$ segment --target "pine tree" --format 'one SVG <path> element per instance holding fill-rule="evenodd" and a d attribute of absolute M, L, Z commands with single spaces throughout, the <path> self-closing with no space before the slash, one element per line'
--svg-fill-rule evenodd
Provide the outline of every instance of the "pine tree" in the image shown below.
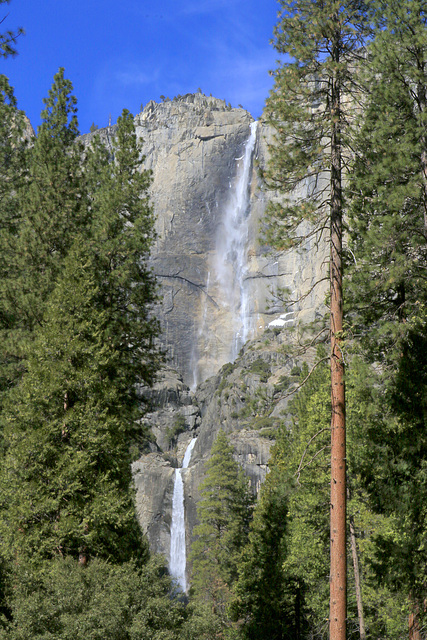
<path fill-rule="evenodd" d="M 425 510 L 426 456 L 427 452 L 425 407 L 427 394 L 426 359 L 426 334 L 418 331 L 409 334 L 401 346 L 401 358 L 392 380 L 388 380 L 381 370 L 371 373 L 375 387 L 369 406 L 363 404 L 359 437 L 359 453 L 354 462 L 366 497 L 365 504 L 369 508 L 371 521 L 383 521 L 385 526 L 372 530 L 373 547 L 370 561 L 380 589 L 385 588 L 393 594 L 396 601 L 406 599 L 402 610 L 407 611 L 409 606 L 410 639 L 420 638 L 423 616 L 423 603 L 425 596 L 425 576 L 427 559 L 424 549 L 425 532 L 427 525 Z"/>
<path fill-rule="evenodd" d="M 276 443 L 272 451 L 270 466 L 273 477 L 287 481 L 289 494 L 286 539 L 286 554 L 283 560 L 282 570 L 290 589 L 290 599 L 294 601 L 295 619 L 295 632 L 304 638 L 306 633 L 321 635 L 328 615 L 329 566 L 328 562 L 329 540 L 329 516 L 330 398 L 329 394 L 330 378 L 327 364 L 321 360 L 296 396 L 290 402 L 289 409 L 292 416 L 292 426 L 280 428 Z M 309 374 L 306 363 L 302 368 L 301 379 L 305 380 Z"/>
<path fill-rule="evenodd" d="M 387 400 L 388 390 L 384 387 L 378 369 L 365 362 L 358 354 L 351 358 L 348 373 L 348 420 L 350 444 L 349 448 L 348 465 L 350 471 L 348 481 L 350 498 L 349 503 L 349 520 L 354 529 L 359 556 L 361 595 L 365 617 L 367 637 L 381 637 L 398 640 L 404 636 L 407 628 L 408 600 L 404 581 L 390 579 L 393 574 L 395 579 L 399 574 L 402 559 L 406 551 L 396 563 L 390 550 L 401 547 L 408 549 L 402 536 L 390 501 L 391 493 L 384 493 L 380 488 L 385 479 L 391 488 L 396 478 L 391 471 L 393 464 L 389 466 L 390 452 L 397 423 Z"/>
<path fill-rule="evenodd" d="M 357 155 L 350 183 L 351 199 L 349 223 L 352 255 L 349 266 L 348 290 L 349 304 L 352 310 L 352 321 L 368 357 L 390 366 L 399 350 L 398 342 L 406 334 L 408 323 L 424 315 L 425 301 L 424 273 L 426 258 L 427 230 L 427 167 L 425 163 L 427 102 L 425 96 L 427 89 L 426 56 L 427 29 L 424 3 L 408 1 L 403 3 L 387 3 L 381 9 L 381 29 L 369 48 L 365 82 L 371 86 L 370 96 L 360 117 L 360 133 L 356 141 Z"/>
<path fill-rule="evenodd" d="M 425 446 L 424 437 L 425 419 L 419 412 L 425 391 L 423 351 L 426 333 L 426 299 L 425 276 L 427 241 L 427 157 L 426 153 L 427 81 L 426 68 L 427 42 L 426 3 L 408 0 L 402 3 L 390 2 L 380 4 L 378 34 L 369 48 L 366 80 L 372 89 L 361 118 L 362 125 L 357 145 L 358 153 L 351 181 L 352 199 L 350 213 L 351 249 L 354 258 L 349 266 L 348 297 L 352 309 L 351 320 L 365 358 L 379 366 L 380 382 L 384 389 L 383 411 L 388 413 L 388 421 L 378 420 L 377 427 L 366 430 L 375 463 L 365 467 L 364 475 L 374 507 L 381 513 L 395 517 L 398 524 L 393 544 L 390 537 L 382 538 L 384 551 L 380 565 L 382 574 L 389 577 L 389 584 L 405 584 L 414 609 L 410 625 L 410 638 L 420 638 L 420 614 L 425 594 L 422 546 L 424 521 L 420 504 L 425 498 L 424 484 Z M 419 362 L 414 370 L 415 354 Z"/>
<path fill-rule="evenodd" d="M 272 188 L 286 194 L 286 204 L 275 203 L 270 207 L 268 237 L 277 247 L 301 245 L 311 236 L 319 237 L 328 229 L 330 251 L 329 272 L 330 294 L 331 388 L 331 502 L 330 633 L 331 640 L 343 640 L 346 636 L 346 546 L 345 417 L 344 362 L 342 351 L 343 309 L 342 280 L 343 276 L 342 243 L 344 200 L 342 170 L 350 154 L 348 121 L 355 76 L 355 65 L 359 58 L 359 50 L 366 34 L 366 8 L 363 2 L 313 2 L 305 0 L 286 2 L 281 0 L 282 11 L 275 32 L 275 49 L 291 58 L 291 62 L 282 62 L 275 72 L 275 86 L 267 104 L 268 119 L 276 130 L 275 143 L 271 148 L 271 160 L 265 177 Z M 309 184 L 308 199 L 294 191 L 304 180 Z"/>
<path fill-rule="evenodd" d="M 118 127 L 111 154 L 96 136 L 87 154 L 85 175 L 87 182 L 93 219 L 91 230 L 91 243 L 98 279 L 100 302 L 108 315 L 111 344 L 117 347 L 123 359 L 121 375 L 126 379 L 127 393 L 134 393 L 135 387 L 129 384 L 129 379 L 144 385 L 151 384 L 156 374 L 160 360 L 156 338 L 159 332 L 159 325 L 153 314 L 153 306 L 157 299 L 157 287 L 154 274 L 148 263 L 149 253 L 155 237 L 153 211 L 150 204 L 148 191 L 151 179 L 150 171 L 140 169 L 143 159 L 136 136 L 132 114 L 125 109 L 118 120 Z"/>
<path fill-rule="evenodd" d="M 233 451 L 224 432 L 220 430 L 211 450 L 211 456 L 206 465 L 206 476 L 200 487 L 201 499 L 197 506 L 198 525 L 194 529 L 195 539 L 192 546 L 191 556 L 192 566 L 192 586 L 196 599 L 206 606 L 206 611 L 213 614 L 212 626 L 221 634 L 231 624 L 228 608 L 231 597 L 231 588 L 237 578 L 240 552 L 247 540 L 252 511 L 253 500 L 246 478 L 233 457 Z"/>
<path fill-rule="evenodd" d="M 145 558 L 147 550 L 136 520 L 131 488 L 130 451 L 131 442 L 143 443 L 146 435 L 139 422 L 143 414 L 137 386 L 153 382 L 159 358 L 155 340 L 159 325 L 150 313 L 156 297 L 155 281 L 146 263 L 153 236 L 153 215 L 147 199 L 149 174 L 138 171 L 139 153 L 131 114 L 125 112 L 119 120 L 113 161 L 97 146 L 87 154 L 86 177 L 91 200 L 90 215 L 83 215 L 84 224 L 74 232 L 74 242 L 63 259 L 51 292 L 44 303 L 41 321 L 33 328 L 31 344 L 27 346 L 26 370 L 19 384 L 9 392 L 4 413 L 6 454 L 2 473 L 3 508 L 1 525 L 8 557 L 36 564 L 60 556 L 72 556 L 85 565 L 92 556 L 120 562 L 136 557 Z M 101 182 L 95 183 L 95 160 Z"/>
<path fill-rule="evenodd" d="M 5 389 L 13 378 L 16 361 L 13 355 L 5 343 L 8 330 L 13 326 L 17 325 L 19 318 L 15 306 L 8 304 L 5 294 L 6 284 L 16 275 L 11 264 L 13 260 L 13 244 L 16 236 L 20 221 L 19 203 L 18 194 L 26 183 L 27 178 L 26 163 L 26 147 L 24 114 L 17 109 L 17 104 L 13 90 L 5 76 L 0 76 L 0 229 L 0 251 L 3 258 L 0 265 L 0 341 L 2 345 L 0 352 L 0 393 Z"/>
<path fill-rule="evenodd" d="M 76 98 L 71 94 L 72 84 L 65 77 L 61 68 L 56 75 L 42 114 L 43 121 L 39 128 L 37 137 L 25 153 L 23 174 L 21 178 L 19 172 L 11 177 L 14 199 L 8 225 L 3 228 L 2 246 L 3 252 L 2 276 L 0 285 L 2 345 L 3 359 L 10 364 L 6 386 L 13 385 L 23 371 L 27 348 L 31 343 L 31 332 L 42 323 L 46 300 L 53 289 L 64 259 L 76 236 L 77 230 L 87 223 L 88 210 L 81 164 L 81 149 L 76 142 L 78 131 L 76 115 Z"/>
<path fill-rule="evenodd" d="M 122 374 L 117 367 L 121 358 L 117 348 L 111 344 L 108 312 L 99 306 L 99 293 L 88 252 L 76 247 L 66 259 L 63 273 L 47 304 L 43 326 L 33 333 L 33 342 L 22 381 L 10 393 L 4 415 L 7 452 L 3 467 L 2 488 L 3 503 L 2 536 L 9 557 L 17 557 L 18 561 L 40 564 L 41 560 L 70 555 L 85 564 L 89 557 L 104 557 L 119 562 L 145 552 L 136 520 L 130 487 L 131 483 L 129 448 L 138 415 L 137 407 L 130 405 L 123 396 Z"/>
<path fill-rule="evenodd" d="M 17 51 L 15 47 L 18 36 L 25 34 L 23 28 L 19 28 L 14 31 L 10 30 L 10 29 L 0 34 L 0 57 L 5 58 L 17 55 Z M 0 4 L 9 4 L 10 0 L 0 0 Z M 3 23 L 7 16 L 7 15 L 1 19 L 0 23 Z"/>
<path fill-rule="evenodd" d="M 286 551 L 286 538 L 288 514 L 288 497 L 290 484 L 287 478 L 275 473 L 270 473 L 261 489 L 261 495 L 256 505 L 247 543 L 244 548 L 239 561 L 239 576 L 234 586 L 231 607 L 232 615 L 239 623 L 239 637 L 254 640 L 266 638 L 273 640 L 283 640 L 290 637 L 298 637 L 298 611 L 294 611 L 298 605 L 298 593 L 295 599 L 292 582 L 288 581 L 283 568 Z"/>

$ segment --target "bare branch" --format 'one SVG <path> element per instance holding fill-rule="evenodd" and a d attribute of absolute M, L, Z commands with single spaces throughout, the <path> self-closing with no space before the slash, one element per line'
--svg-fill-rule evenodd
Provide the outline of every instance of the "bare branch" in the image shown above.
<path fill-rule="evenodd" d="M 319 360 L 314 364 L 312 368 L 302 382 L 280 398 L 281 400 L 291 396 L 292 395 L 301 389 L 305 383 L 309 380 L 311 376 L 319 364 L 323 363 L 321 362 L 329 361 L 329 356 L 328 356 Z"/>
<path fill-rule="evenodd" d="M 297 470 L 294 475 L 296 478 L 298 485 L 300 485 L 299 479 L 302 471 L 310 465 L 328 446 L 323 447 L 315 453 L 309 461 L 303 466 L 302 465 L 305 457 L 308 451 L 310 444 L 322 433 L 326 431 L 330 431 L 330 428 L 324 428 L 319 430 L 315 435 L 311 437 L 303 453 Z"/>
<path fill-rule="evenodd" d="M 178 274 L 165 274 L 155 273 L 155 276 L 159 278 L 170 279 L 177 279 L 183 281 L 192 286 L 202 291 L 206 296 L 214 305 L 216 308 L 220 308 L 218 304 L 206 290 L 206 286 L 194 282 L 185 277 Z"/>

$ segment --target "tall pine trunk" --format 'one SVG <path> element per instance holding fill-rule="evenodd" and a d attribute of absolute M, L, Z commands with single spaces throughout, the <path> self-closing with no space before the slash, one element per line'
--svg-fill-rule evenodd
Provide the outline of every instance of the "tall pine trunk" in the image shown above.
<path fill-rule="evenodd" d="M 344 202 L 343 197 L 342 172 L 344 153 L 352 153 L 345 136 L 356 103 L 351 106 L 350 99 L 358 82 L 354 82 L 361 46 L 370 31 L 367 4 L 359 2 L 300 0 L 280 0 L 283 9 L 276 31 L 276 50 L 291 57 L 292 62 L 284 62 L 276 73 L 275 88 L 267 104 L 277 135 L 266 175 L 271 187 L 287 195 L 284 205 L 274 203 L 268 208 L 267 221 L 270 225 L 266 236 L 278 249 L 288 246 L 302 246 L 308 237 L 300 234 L 300 224 L 304 219 L 314 226 L 316 232 L 323 233 L 325 220 L 330 227 L 330 296 L 331 440 L 330 555 L 330 640 L 346 640 L 347 581 L 346 552 L 346 454 L 343 340 L 343 276 L 342 243 Z M 319 178 L 326 170 L 329 175 L 328 193 L 322 189 L 309 195 L 307 204 L 288 196 L 302 182 L 303 178 Z M 341 102 L 344 92 L 346 99 L 343 109 Z M 325 148 L 326 142 L 330 145 L 326 153 Z"/>
<path fill-rule="evenodd" d="M 420 610 L 419 605 L 417 598 L 410 594 L 409 601 L 410 610 L 408 622 L 408 628 L 409 640 L 421 640 L 421 635 L 419 615 Z"/>
<path fill-rule="evenodd" d="M 347 580 L 346 553 L 346 449 L 344 363 L 341 347 L 343 324 L 343 292 L 342 285 L 343 277 L 342 254 L 342 211 L 343 207 L 342 196 L 341 118 L 340 95 L 341 91 L 339 69 L 331 80 L 331 191 L 330 214 L 330 294 L 331 386 L 331 402 L 332 406 L 331 425 L 331 485 L 330 520 L 330 640 L 346 640 L 346 613 L 347 605 L 346 584 Z M 334 61 L 339 65 L 339 43 L 335 47 Z"/>

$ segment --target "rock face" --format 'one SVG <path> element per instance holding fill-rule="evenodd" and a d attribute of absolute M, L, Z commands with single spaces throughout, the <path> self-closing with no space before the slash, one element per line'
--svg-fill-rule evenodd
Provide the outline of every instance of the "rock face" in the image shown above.
<path fill-rule="evenodd" d="M 261 337 L 247 343 L 234 363 L 228 363 L 214 376 L 200 384 L 194 392 L 186 386 L 179 374 L 170 369 L 165 370 L 152 392 L 153 411 L 145 417 L 156 437 L 156 442 L 152 444 L 152 452 L 141 457 L 133 466 L 138 517 L 143 531 L 147 533 L 151 549 L 169 558 L 174 469 L 181 465 L 185 450 L 193 437 L 197 438 L 188 469 L 183 471 L 187 559 L 190 551 L 194 527 L 197 522 L 197 503 L 200 498 L 199 488 L 205 474 L 205 463 L 209 458 L 212 445 L 220 429 L 225 431 L 234 450 L 234 455 L 248 477 L 254 493 L 258 493 L 267 473 L 271 447 L 280 424 L 290 424 L 291 420 L 288 409 L 289 391 L 298 384 L 303 358 L 289 355 L 289 337 L 286 329 L 266 329 Z M 311 362 L 314 353 L 306 352 L 303 360 Z"/>
<path fill-rule="evenodd" d="M 232 324 L 229 311 L 220 293 L 215 262 L 219 233 L 238 171 L 238 158 L 242 158 L 250 133 L 251 115 L 242 109 L 227 110 L 225 102 L 198 94 L 160 104 L 149 103 L 136 119 L 138 136 L 142 137 L 145 166 L 153 171 L 152 197 L 157 218 L 158 240 L 153 252 L 153 268 L 160 281 L 164 298 L 161 313 L 163 328 L 172 363 L 183 375 L 186 383 L 193 385 L 217 371 L 222 364 L 230 359 L 231 343 L 234 337 L 229 335 L 228 326 Z"/>
<path fill-rule="evenodd" d="M 228 108 L 223 101 L 197 93 L 156 104 L 152 100 L 135 119 L 137 135 L 143 142 L 144 166 L 153 172 L 152 199 L 157 221 L 157 239 L 152 255 L 153 268 L 159 279 L 163 302 L 159 311 L 170 364 L 182 373 L 184 381 L 192 388 L 219 370 L 221 366 L 235 357 L 245 340 L 259 335 L 269 323 L 286 311 L 294 311 L 294 320 L 312 321 L 324 301 L 325 288 L 321 286 L 310 289 L 320 278 L 327 250 L 322 238 L 316 250 L 316 238 L 311 238 L 302 250 L 275 254 L 259 243 L 259 226 L 268 200 L 276 195 L 265 191 L 255 165 L 265 166 L 268 146 L 273 132 L 260 121 L 253 137 L 250 153 L 245 156 L 251 136 L 252 116 L 244 110 Z M 295 300 L 310 292 L 303 301 L 287 309 L 280 299 L 279 290 L 288 288 Z M 108 142 L 114 134 L 115 126 L 97 132 Z M 298 187 L 301 194 L 305 193 L 313 186 L 304 182 Z M 86 142 L 91 138 L 89 134 L 83 137 Z"/>
<path fill-rule="evenodd" d="M 254 162 L 264 166 L 271 132 L 260 122 L 249 163 L 247 182 L 242 186 L 247 193 L 247 205 L 240 214 L 244 219 L 244 226 L 236 230 L 235 222 L 229 220 L 230 207 L 236 206 L 236 193 L 244 162 L 245 149 L 251 134 L 252 116 L 242 109 L 227 109 L 224 102 L 198 94 L 160 104 L 149 103 L 136 119 L 138 136 L 142 138 L 146 166 L 153 171 L 152 195 L 157 219 L 158 240 L 153 253 L 153 267 L 160 280 L 164 297 L 161 315 L 166 340 L 173 365 L 182 373 L 187 384 L 194 386 L 214 373 L 234 356 L 240 346 L 238 334 L 242 332 L 238 317 L 242 313 L 243 297 L 247 301 L 248 337 L 258 335 L 277 314 L 286 310 L 274 293 L 284 286 L 292 290 L 296 298 L 317 279 L 324 254 L 321 246 L 317 264 L 307 250 L 278 255 L 268 253 L 259 243 L 259 225 L 269 194 L 263 190 Z M 323 291 L 315 291 L 305 300 L 303 312 L 308 319 L 320 305 Z M 225 256 L 223 249 L 227 236 L 241 234 Z M 229 283 L 237 279 L 241 280 L 230 289 Z"/>
<path fill-rule="evenodd" d="M 181 465 L 186 447 L 194 435 L 198 436 L 188 469 L 183 471 L 187 540 L 188 551 L 196 518 L 196 504 L 200 497 L 199 488 L 214 439 L 221 427 L 228 434 L 236 457 L 248 476 L 254 491 L 258 491 L 267 473 L 270 450 L 278 425 L 291 422 L 287 408 L 289 387 L 296 384 L 301 361 L 291 357 L 284 347 L 297 336 L 298 324 L 312 321 L 323 314 L 325 286 L 320 283 L 325 268 L 326 238 L 309 237 L 303 249 L 273 254 L 259 242 L 259 226 L 268 201 L 277 196 L 264 188 L 256 167 L 265 165 L 272 132 L 262 121 L 255 125 L 250 114 L 242 109 L 231 109 L 222 101 L 197 93 L 156 104 L 151 101 L 135 119 L 137 135 L 143 142 L 143 166 L 153 171 L 152 199 L 157 221 L 157 238 L 152 255 L 152 265 L 160 283 L 163 302 L 159 311 L 169 366 L 151 391 L 152 411 L 145 417 L 153 434 L 152 450 L 133 464 L 138 516 L 153 551 L 169 556 L 174 469 Z M 280 289 L 289 289 L 296 304 L 286 307 L 281 298 Z M 108 145 L 115 131 L 115 126 L 97 132 Z M 303 181 L 298 189 L 298 196 L 305 196 L 314 186 Z M 83 138 L 87 144 L 92 133 Z"/>

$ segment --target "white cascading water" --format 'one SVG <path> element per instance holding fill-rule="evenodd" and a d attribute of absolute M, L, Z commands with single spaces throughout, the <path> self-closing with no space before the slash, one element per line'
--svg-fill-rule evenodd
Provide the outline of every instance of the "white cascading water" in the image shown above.
<path fill-rule="evenodd" d="M 250 135 L 246 144 L 243 157 L 239 159 L 243 161 L 241 170 L 238 176 L 236 184 L 230 194 L 230 198 L 225 210 L 219 234 L 217 240 L 216 265 L 216 276 L 223 300 L 224 305 L 229 308 L 233 325 L 234 340 L 231 349 L 230 358 L 233 362 L 240 349 L 250 336 L 251 326 L 250 302 L 245 280 L 247 273 L 247 254 L 248 232 L 247 217 L 250 200 L 250 189 L 252 158 L 256 142 L 257 124 L 256 120 L 251 125 Z"/>
<path fill-rule="evenodd" d="M 186 580 L 186 555 L 185 522 L 184 490 L 182 474 L 182 470 L 188 467 L 193 449 L 196 442 L 197 438 L 192 438 L 185 452 L 181 468 L 175 470 L 175 475 L 172 505 L 171 538 L 169 570 L 172 577 L 184 593 L 187 587 Z"/>

